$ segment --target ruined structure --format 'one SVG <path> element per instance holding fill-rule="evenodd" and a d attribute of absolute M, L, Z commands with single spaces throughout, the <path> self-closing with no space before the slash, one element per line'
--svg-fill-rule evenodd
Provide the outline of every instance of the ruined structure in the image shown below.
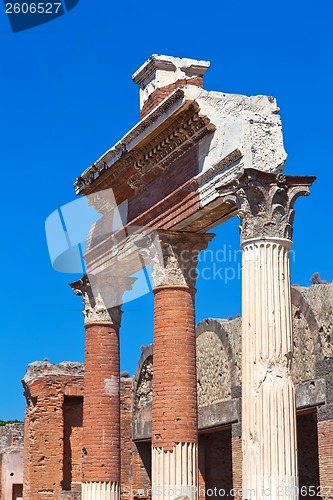
<path fill-rule="evenodd" d="M 295 385 L 298 445 L 297 449 L 299 487 L 303 498 L 310 498 L 314 491 L 324 498 L 329 496 L 333 474 L 333 380 L 332 376 L 333 350 L 332 340 L 333 322 L 333 285 L 322 283 L 308 288 L 293 286 L 291 290 L 294 343 L 291 377 Z M 242 487 L 242 401 L 241 397 L 242 367 L 242 317 L 230 320 L 206 319 L 196 326 L 196 346 L 198 413 L 198 477 L 200 498 L 238 498 Z M 47 362 L 31 364 L 24 381 L 27 400 L 25 446 L 25 499 L 80 498 L 80 485 L 82 481 L 82 420 L 84 375 L 82 366 L 78 364 L 53 365 Z M 152 389 L 154 376 L 153 345 L 144 348 L 134 377 L 120 378 L 120 413 L 121 495 L 122 499 L 149 498 L 151 494 Z"/>
<path fill-rule="evenodd" d="M 209 66 L 208 62 L 154 55 L 134 74 L 133 79 L 140 87 L 140 122 L 76 180 L 76 193 L 87 197 L 102 217 L 90 229 L 85 256 L 87 275 L 70 286 L 83 298 L 86 335 L 82 436 L 82 499 L 118 499 L 121 494 L 133 498 L 141 494 L 125 494 L 126 485 L 139 484 L 153 499 L 204 496 L 199 487 L 223 483 L 228 491 L 233 487 L 242 488 L 244 498 L 297 499 L 301 471 L 297 456 L 296 409 L 313 408 L 314 413 L 302 419 L 302 426 L 317 436 L 316 407 L 329 401 L 326 372 L 331 354 L 321 357 L 318 330 L 305 326 L 310 308 L 297 307 L 297 300 L 306 303 L 304 292 L 290 290 L 289 252 L 291 246 L 295 201 L 299 196 L 308 194 L 315 177 L 286 176 L 282 174 L 286 156 L 283 145 L 280 119 L 275 99 L 269 96 L 247 97 L 203 90 L 203 76 Z M 214 235 L 206 232 L 234 215 L 239 215 L 243 264 L 243 320 L 229 323 L 211 320 L 199 325 L 196 351 L 195 316 L 196 269 L 199 252 L 207 248 Z M 143 354 L 135 380 L 121 383 L 119 375 L 119 336 L 121 332 L 121 309 L 124 293 L 136 285 L 133 276 L 143 265 L 152 267 L 154 302 L 154 330 L 153 361 L 151 348 Z M 55 498 L 64 487 L 63 471 L 52 486 L 37 486 L 36 495 L 43 493 L 43 498 Z M 302 318 L 300 345 L 293 336 L 292 321 Z M 308 358 L 307 347 L 313 342 L 314 353 L 306 364 L 294 358 L 296 353 Z M 116 217 L 117 207 L 122 207 L 122 227 L 111 230 Z M 59 428 L 64 425 L 63 411 L 58 408 Z M 133 416 L 132 431 L 128 434 L 128 413 Z M 292 319 L 292 301 L 300 316 Z M 59 434 L 57 456 L 63 452 Z M 125 398 L 133 389 L 133 401 Z M 44 385 L 36 384 L 38 390 L 45 391 Z M 64 393 L 59 388 L 59 405 Z M 312 376 L 305 376 L 305 367 Z"/>
<path fill-rule="evenodd" d="M 4 500 L 22 500 L 23 496 L 23 440 L 24 424 L 19 422 L 17 423 L 10 423 L 0 427 L 0 498 Z"/>

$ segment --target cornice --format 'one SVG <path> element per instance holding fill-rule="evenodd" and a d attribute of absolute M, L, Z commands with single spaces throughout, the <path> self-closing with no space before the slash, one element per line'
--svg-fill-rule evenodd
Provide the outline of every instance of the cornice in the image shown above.
<path fill-rule="evenodd" d="M 145 146 L 129 159 L 137 171 L 126 183 L 134 190 L 145 184 L 144 177 L 148 172 L 157 167 L 162 170 L 185 153 L 193 146 L 215 129 L 215 127 L 206 116 L 200 116 L 199 106 L 194 102 L 187 110 L 170 123 L 170 125 L 163 132 L 163 137 L 159 136 L 155 137 Z"/>
<path fill-rule="evenodd" d="M 141 121 L 136 125 L 119 141 L 78 177 L 74 185 L 76 194 L 83 194 L 86 189 L 103 174 L 108 170 L 122 157 L 129 151 L 136 146 L 137 143 L 144 139 L 145 135 L 150 127 L 159 125 L 159 119 L 164 115 L 168 116 L 168 112 L 172 114 L 180 110 L 184 106 L 185 108 L 191 104 L 191 101 L 185 99 L 185 93 L 183 89 L 177 89 L 161 103 Z"/>

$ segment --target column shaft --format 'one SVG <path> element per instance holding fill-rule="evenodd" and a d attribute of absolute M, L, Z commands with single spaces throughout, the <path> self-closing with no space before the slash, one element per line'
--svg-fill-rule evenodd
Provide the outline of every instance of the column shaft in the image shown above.
<path fill-rule="evenodd" d="M 252 239 L 243 242 L 243 319 L 242 354 L 242 428 L 243 450 L 243 497 L 249 499 L 277 499 L 281 500 L 298 498 L 295 398 L 295 393 L 290 371 L 293 346 L 290 289 L 289 252 L 291 241 L 278 238 Z"/>
<path fill-rule="evenodd" d="M 82 500 L 118 500 L 120 496 L 120 372 L 119 333 L 122 312 L 121 307 L 124 290 L 129 290 L 135 280 L 127 277 L 114 277 L 106 273 L 95 276 L 91 275 L 92 285 L 86 275 L 80 280 L 70 285 L 76 295 L 83 296 L 85 325 L 86 332 L 83 419 L 83 471 Z"/>
<path fill-rule="evenodd" d="M 197 494 L 197 414 L 195 329 L 194 306 L 194 298 L 189 286 L 160 286 L 154 289 L 154 366 L 152 420 L 152 481 L 153 497 L 169 500 L 181 496 L 196 498 Z M 163 490 L 163 495 L 157 494 Z"/>
<path fill-rule="evenodd" d="M 119 345 L 118 328 L 111 323 L 89 323 L 85 324 L 86 332 L 85 363 L 84 403 L 83 412 L 83 444 L 85 449 L 84 464 L 84 482 L 110 482 L 115 483 L 119 482 L 120 477 L 120 416 L 119 393 Z"/>

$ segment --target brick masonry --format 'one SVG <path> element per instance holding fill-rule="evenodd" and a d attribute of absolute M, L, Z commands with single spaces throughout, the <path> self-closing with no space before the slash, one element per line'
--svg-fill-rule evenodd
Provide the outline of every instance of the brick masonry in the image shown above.
<path fill-rule="evenodd" d="M 141 188 L 129 197 L 128 204 L 128 220 L 132 221 L 138 217 L 142 225 L 147 222 L 151 222 L 152 218 L 152 214 L 149 214 L 150 221 L 146 221 L 144 216 L 145 212 L 152 207 L 156 206 L 160 214 L 163 214 L 168 206 L 168 202 L 167 197 L 172 194 L 172 206 L 175 208 L 176 199 L 173 193 L 196 175 L 198 174 L 198 146 L 194 146 L 179 158 L 174 161 L 163 170 L 156 171 L 152 170 L 151 177 L 149 184 Z"/>
<path fill-rule="evenodd" d="M 182 349 L 194 349 L 189 333 L 193 327 L 191 296 L 185 288 L 173 290 L 161 288 L 155 295 L 157 343 L 144 349 L 135 379 L 122 377 L 120 387 L 120 422 L 121 480 L 122 498 L 132 500 L 136 497 L 148 498 L 151 478 L 151 420 L 152 382 L 156 393 L 155 400 L 162 405 L 156 416 L 164 445 L 173 445 L 172 438 L 183 439 L 196 439 L 194 426 L 183 426 L 195 415 L 194 390 L 189 391 L 188 384 L 193 382 L 193 364 L 188 365 Z M 71 500 L 80 498 L 79 484 L 82 480 L 82 424 L 83 366 L 78 364 L 53 365 L 47 362 L 31 364 L 24 381 L 27 404 L 25 423 L 25 498 L 29 500 L 62 498 Z M 328 285 L 322 284 L 294 293 L 294 320 L 297 326 L 296 339 L 302 345 L 304 335 L 308 345 L 311 338 L 315 346 L 309 350 L 314 356 L 315 379 L 309 380 L 308 364 L 304 363 L 304 372 L 299 372 L 302 364 L 298 364 L 298 390 L 299 410 L 297 418 L 299 478 L 304 493 L 313 487 L 325 496 L 333 486 L 333 433 L 332 356 L 323 357 L 322 350 L 330 354 L 327 340 L 331 325 L 329 317 L 330 299 L 326 294 Z M 207 398 L 203 398 L 200 407 L 201 419 L 199 437 L 199 475 L 200 499 L 204 498 L 205 489 L 222 488 L 227 491 L 232 487 L 235 493 L 241 490 L 242 464 L 240 413 L 240 343 L 241 317 L 230 321 L 208 320 L 198 326 L 197 331 L 203 342 L 207 336 L 207 344 L 198 343 L 200 364 L 206 357 L 206 367 L 213 377 L 217 377 L 211 362 L 221 369 L 230 371 L 231 394 L 214 389 L 216 382 L 204 388 Z M 173 408 L 163 408 L 163 394 L 159 391 L 153 369 L 157 357 L 163 368 L 163 376 L 168 378 L 167 390 L 173 391 Z M 14 425 L 5 437 L 0 433 L 0 445 L 7 447 L 23 437 Z M 132 438 L 134 427 L 138 433 L 142 422 L 145 438 L 134 442 Z M 221 351 L 222 364 L 209 352 L 209 348 Z M 167 421 L 174 425 L 172 435 L 162 432 Z M 324 316 L 320 309 L 320 290 L 324 291 L 325 301 Z M 211 383 L 201 364 L 202 383 Z M 104 343 L 96 330 L 90 341 L 96 346 L 96 339 Z M 213 332 L 216 337 L 213 344 L 211 340 Z M 302 498 L 314 498 L 303 493 Z M 163 356 L 166 349 L 170 358 Z M 209 392 L 216 390 L 216 397 Z M 159 437 L 155 442 L 162 443 Z M 316 314 L 311 313 L 316 307 Z"/>
<path fill-rule="evenodd" d="M 194 307 L 193 296 L 189 288 L 180 286 L 155 287 L 154 294 L 154 360 L 155 372 L 153 380 L 152 431 L 152 445 L 158 447 L 162 447 L 166 450 L 171 450 L 177 442 L 197 443 L 197 404 L 196 383 Z"/>
<path fill-rule="evenodd" d="M 83 482 L 120 482 L 120 439 L 119 376 L 120 371 L 119 362 L 119 337 L 118 328 L 110 323 L 86 323 L 85 366 L 83 423 Z"/>
<path fill-rule="evenodd" d="M 330 493 L 330 495 L 333 499 L 333 420 L 328 420 L 326 421 L 318 422 L 318 442 L 319 464 L 319 471 L 320 485 L 324 493 Z"/>
<path fill-rule="evenodd" d="M 186 85 L 193 85 L 198 87 L 203 88 L 203 77 L 196 77 L 189 79 L 181 79 L 176 82 L 158 89 L 153 92 L 146 101 L 143 106 L 140 113 L 140 121 L 144 118 L 155 108 L 167 97 L 175 90 L 182 87 Z"/>
<path fill-rule="evenodd" d="M 53 365 L 47 362 L 31 364 L 23 381 L 27 403 L 25 418 L 24 447 L 24 498 L 33 500 L 42 498 L 47 500 L 58 498 L 62 490 L 71 490 L 71 483 L 77 481 L 81 482 L 81 468 L 80 457 L 82 445 L 81 440 L 81 426 L 80 413 L 76 409 L 82 404 L 83 388 L 83 367 L 79 364 L 73 364 Z M 72 403 L 71 398 L 75 399 L 76 403 Z"/>

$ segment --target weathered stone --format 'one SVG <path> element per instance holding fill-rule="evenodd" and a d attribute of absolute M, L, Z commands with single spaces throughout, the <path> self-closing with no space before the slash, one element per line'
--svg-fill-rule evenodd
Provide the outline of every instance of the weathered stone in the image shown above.
<path fill-rule="evenodd" d="M 302 409 L 304 408 L 317 406 L 326 403 L 326 384 L 324 379 L 315 379 L 317 380 L 308 381 L 300 383 L 296 386 L 296 405 L 297 409 Z"/>

